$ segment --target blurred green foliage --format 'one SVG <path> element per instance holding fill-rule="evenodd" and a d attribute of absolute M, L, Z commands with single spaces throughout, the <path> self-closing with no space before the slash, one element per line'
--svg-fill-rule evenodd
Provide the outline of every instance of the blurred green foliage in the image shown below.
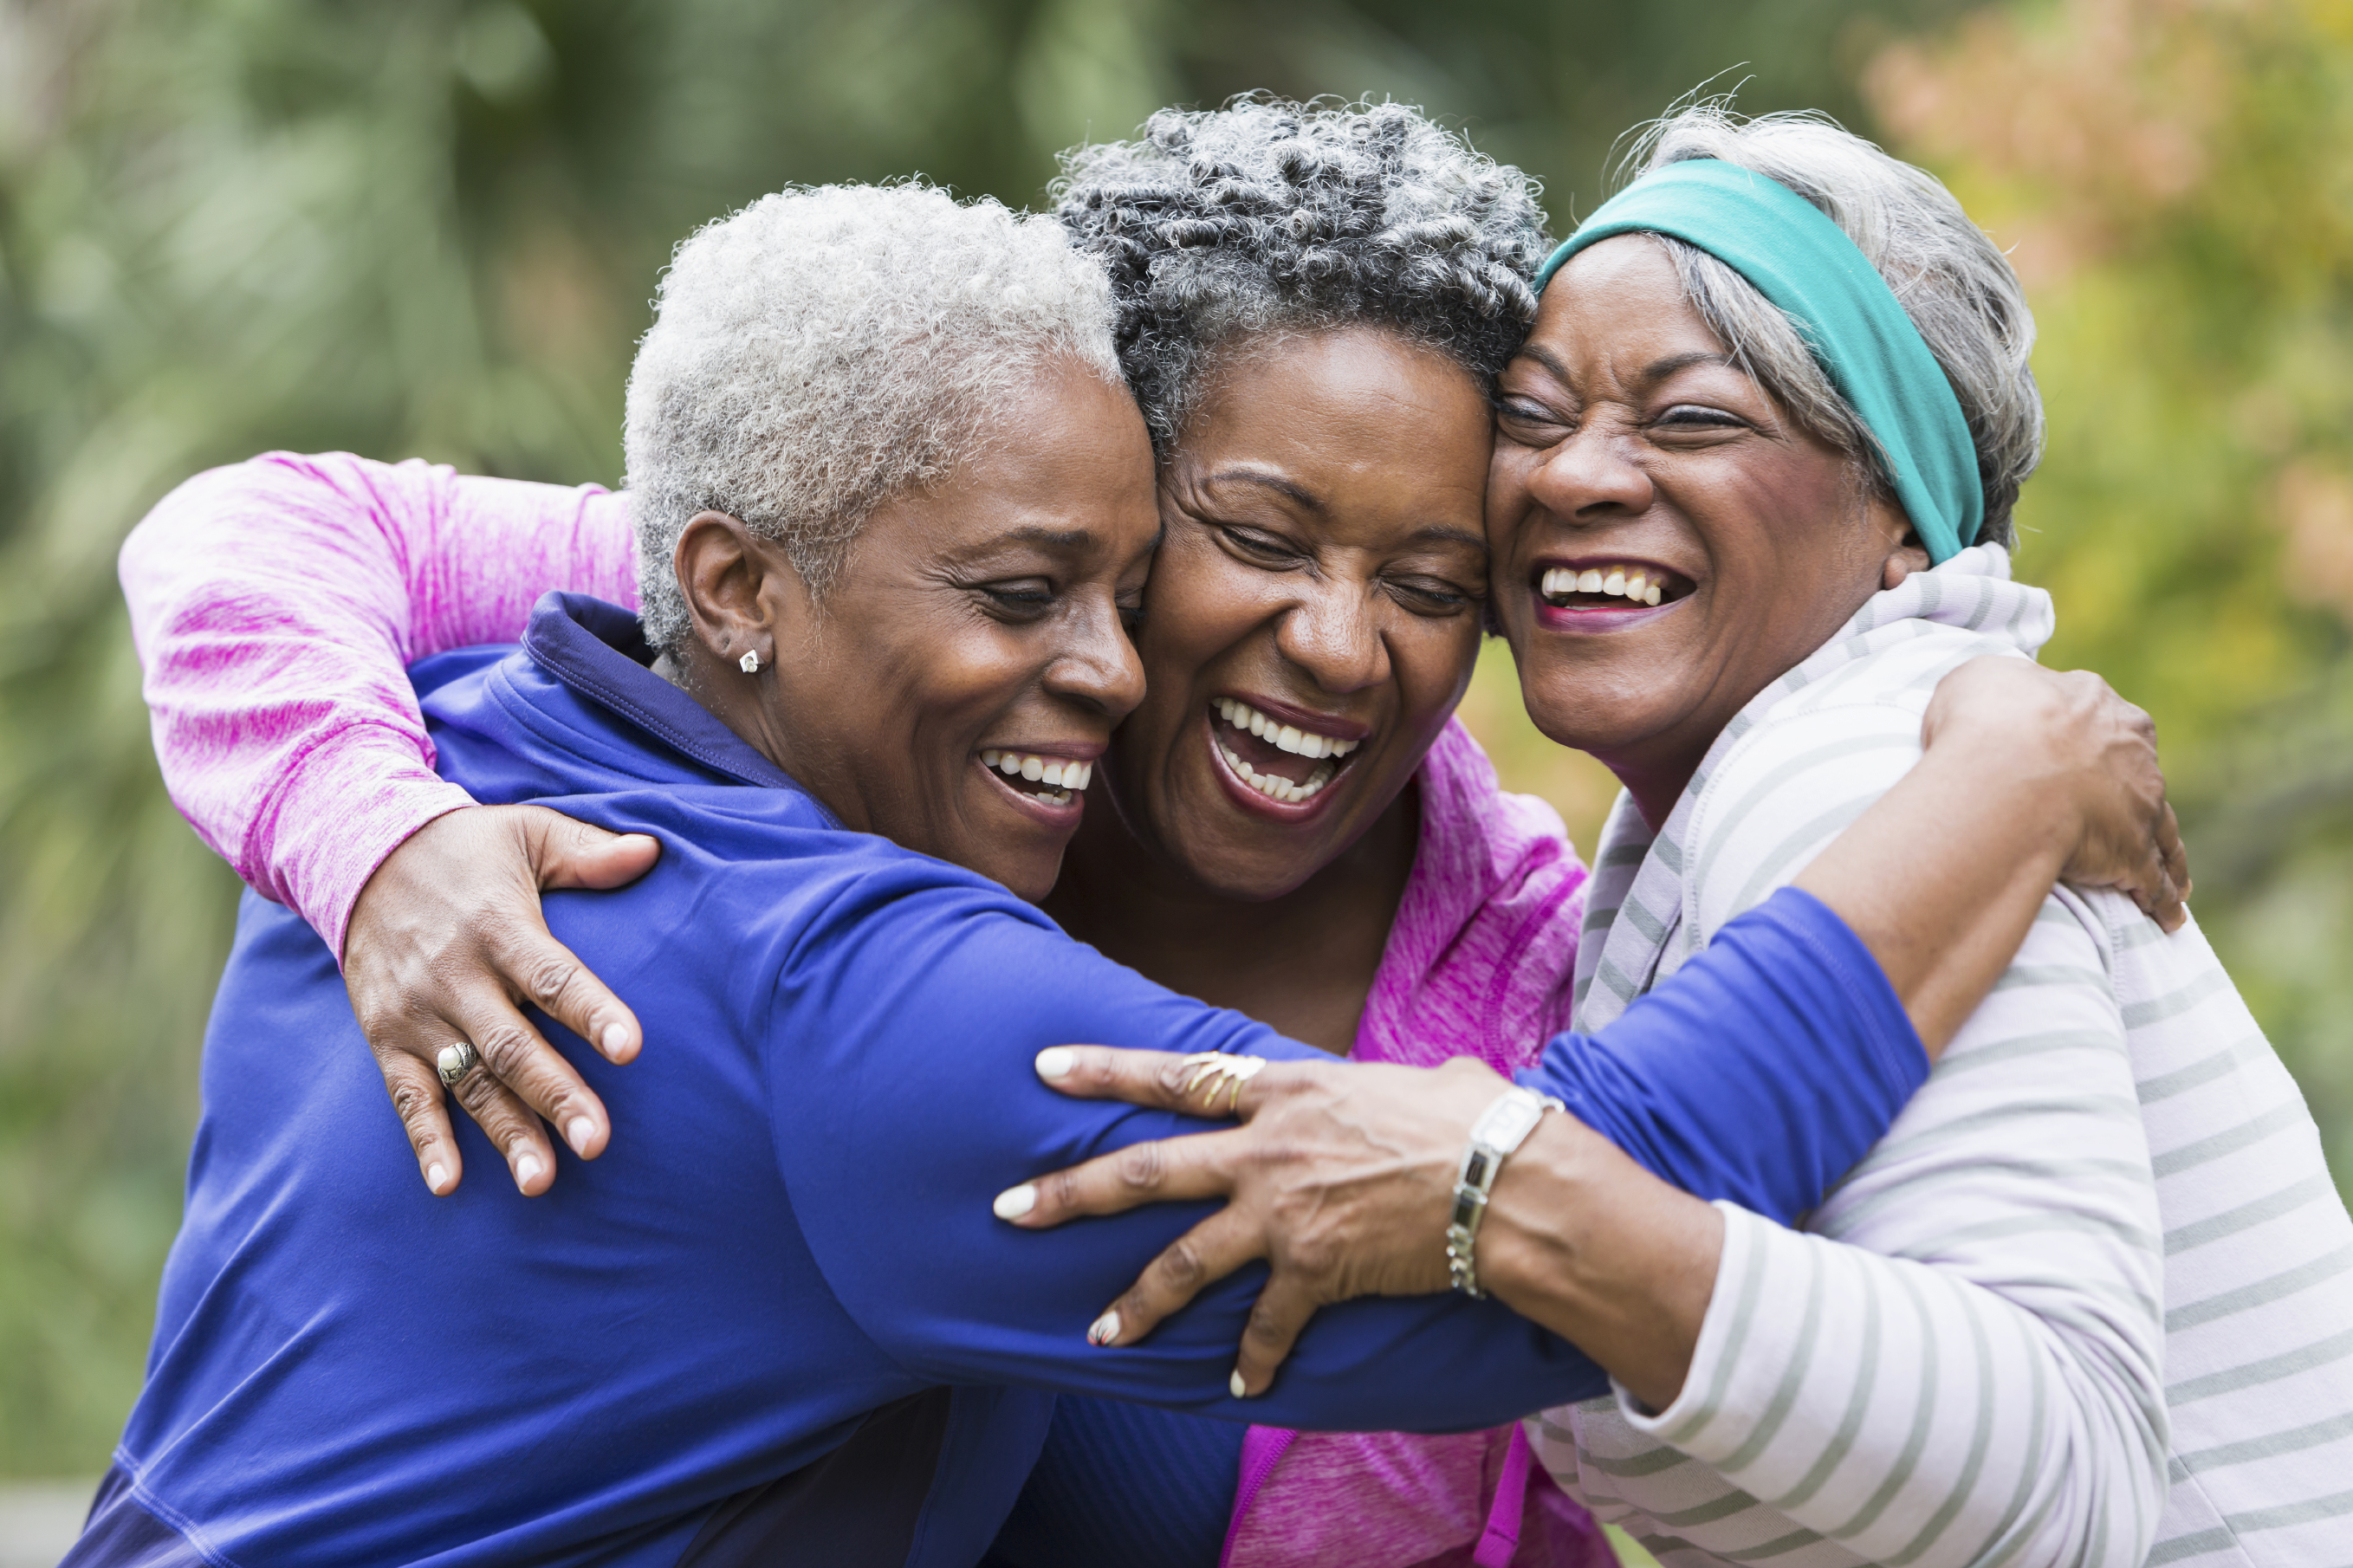
<path fill-rule="evenodd" d="M 567 481 L 616 478 L 621 380 L 662 258 L 693 225 L 786 183 L 924 174 L 965 191 L 1033 203 L 1067 142 L 1128 132 L 1152 107 L 1260 88 L 1417 100 L 1546 179 L 1557 227 L 1596 203 L 1614 137 L 1700 82 L 1745 83 L 1742 108 L 1820 107 L 1944 168 L 1994 227 L 2074 220 L 2078 174 L 2104 190 L 2099 243 L 2041 282 L 2054 455 L 2029 494 L 2027 572 L 2061 587 L 2067 660 L 2098 664 L 2167 725 L 2169 761 L 2204 812 L 2201 907 L 2337 1128 L 2353 1127 L 2353 1058 L 2337 1025 L 2353 902 L 2344 830 L 2353 731 L 2336 699 L 2352 591 L 2353 491 L 2342 454 L 2347 205 L 2326 154 L 2343 145 L 2345 43 L 2287 6 L 2110 4 L 1965 22 L 1959 0 L 1689 0 L 1674 8 L 1556 0 L 1253 5 L 1214 0 L 0 0 L 0 1475 L 94 1474 L 137 1387 L 157 1268 L 175 1225 L 202 1020 L 226 942 L 235 881 L 173 813 L 155 779 L 111 558 L 144 507 L 187 473 L 271 447 L 426 456 L 478 470 Z M 2003 50 L 2034 61 L 2045 90 L 2080 97 L 2113 70 L 2097 26 L 2118 31 L 2145 143 L 2110 190 L 2097 142 L 2056 174 L 2038 165 Z M 1518 784 L 1552 794 L 1586 842 L 1609 796 L 1592 766 L 1535 738 L 1492 657 L 1465 710 Z M 2195 178 L 2167 183 L 2175 69 L 2204 74 Z M 1968 107 L 1992 90 L 2009 115 Z"/>

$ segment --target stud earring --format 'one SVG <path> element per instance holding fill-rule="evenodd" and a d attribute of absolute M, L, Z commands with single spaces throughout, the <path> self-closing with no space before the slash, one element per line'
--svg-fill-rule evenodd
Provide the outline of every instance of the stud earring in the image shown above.
<path fill-rule="evenodd" d="M 756 674 L 761 667 L 761 661 L 756 650 L 747 650 L 739 660 L 739 667 L 745 674 Z"/>

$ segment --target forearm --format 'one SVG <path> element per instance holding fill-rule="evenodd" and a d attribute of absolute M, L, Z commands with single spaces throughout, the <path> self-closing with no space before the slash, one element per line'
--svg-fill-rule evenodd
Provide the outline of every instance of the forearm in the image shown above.
<path fill-rule="evenodd" d="M 2042 779 L 1974 768 L 1953 749 L 1928 752 L 1793 880 L 1835 910 L 1874 955 L 1931 1056 L 1939 1054 L 2009 964 L 2056 881 L 2077 834 L 2073 814 Z"/>
<path fill-rule="evenodd" d="M 166 788 L 202 837 L 259 891 L 301 911 L 338 952 L 350 906 L 382 858 L 427 820 L 470 802 L 466 793 L 439 780 L 405 665 L 445 647 L 513 636 L 531 603 L 548 585 L 628 593 L 633 580 L 625 510 L 602 493 L 465 478 L 419 464 L 383 465 L 339 454 L 312 458 L 276 454 L 197 477 L 164 500 L 125 542 L 120 565 Z"/>
<path fill-rule="evenodd" d="M 1577 1344 L 1645 1405 L 1664 1408 L 1682 1389 L 1716 1281 L 1725 1223 L 1715 1207 L 1651 1176 L 1588 1128 L 1566 1116 L 1548 1116 L 1499 1175 L 1479 1237 L 1478 1259 L 1482 1285 L 1524 1317 Z"/>

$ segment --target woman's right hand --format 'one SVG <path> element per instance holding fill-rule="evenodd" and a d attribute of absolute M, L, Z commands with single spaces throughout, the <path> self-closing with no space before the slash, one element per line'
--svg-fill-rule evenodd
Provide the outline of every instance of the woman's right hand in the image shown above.
<path fill-rule="evenodd" d="M 2149 717 L 2090 671 L 2053 671 L 2015 657 L 1986 656 L 1963 663 L 1941 680 L 1923 718 L 1923 746 L 1953 748 L 1965 757 L 1997 753 L 2038 781 L 2054 812 L 2063 810 L 2075 837 L 2060 877 L 2069 884 L 2122 891 L 2169 932 L 2183 925 L 2190 883 L 2186 852 L 2158 760 L 2155 725 Z"/>
<path fill-rule="evenodd" d="M 450 1091 L 504 1155 L 518 1188 L 528 1196 L 544 1192 L 554 1180 L 554 1160 L 540 1119 L 562 1130 L 568 1145 L 584 1160 L 597 1157 L 609 1137 L 609 1120 L 601 1101 L 521 1011 L 525 1004 L 537 1007 L 618 1064 L 635 1058 L 643 1037 L 632 1012 L 547 931 L 539 896 L 547 888 L 611 889 L 643 876 L 659 856 L 659 841 L 644 835 L 616 835 L 541 806 L 475 806 L 438 816 L 402 843 L 377 868 L 354 905 L 344 939 L 343 973 L 350 998 L 429 1188 L 438 1196 L 456 1190 L 463 1169 L 437 1066 L 443 1048 L 470 1042 L 480 1059 Z"/>

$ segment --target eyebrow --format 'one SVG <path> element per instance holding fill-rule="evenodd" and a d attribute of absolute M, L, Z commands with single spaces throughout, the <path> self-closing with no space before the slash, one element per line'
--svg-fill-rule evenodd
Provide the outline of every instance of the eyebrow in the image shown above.
<path fill-rule="evenodd" d="M 1277 475 L 1252 468 L 1234 468 L 1220 470 L 1206 477 L 1208 482 L 1233 480 L 1250 483 L 1274 490 L 1307 509 L 1321 511 L 1323 502 L 1309 490 L 1293 481 Z"/>
<path fill-rule="evenodd" d="M 1445 524 L 1430 524 L 1416 531 L 1407 542 L 1442 542 L 1467 544 L 1483 552 L 1488 549 L 1488 542 L 1483 535 Z"/>
<path fill-rule="evenodd" d="M 1646 366 L 1641 374 L 1641 379 L 1647 384 L 1654 384 L 1683 370 L 1697 365 L 1709 364 L 1738 368 L 1733 357 L 1722 352 L 1694 351 L 1662 358 Z"/>

